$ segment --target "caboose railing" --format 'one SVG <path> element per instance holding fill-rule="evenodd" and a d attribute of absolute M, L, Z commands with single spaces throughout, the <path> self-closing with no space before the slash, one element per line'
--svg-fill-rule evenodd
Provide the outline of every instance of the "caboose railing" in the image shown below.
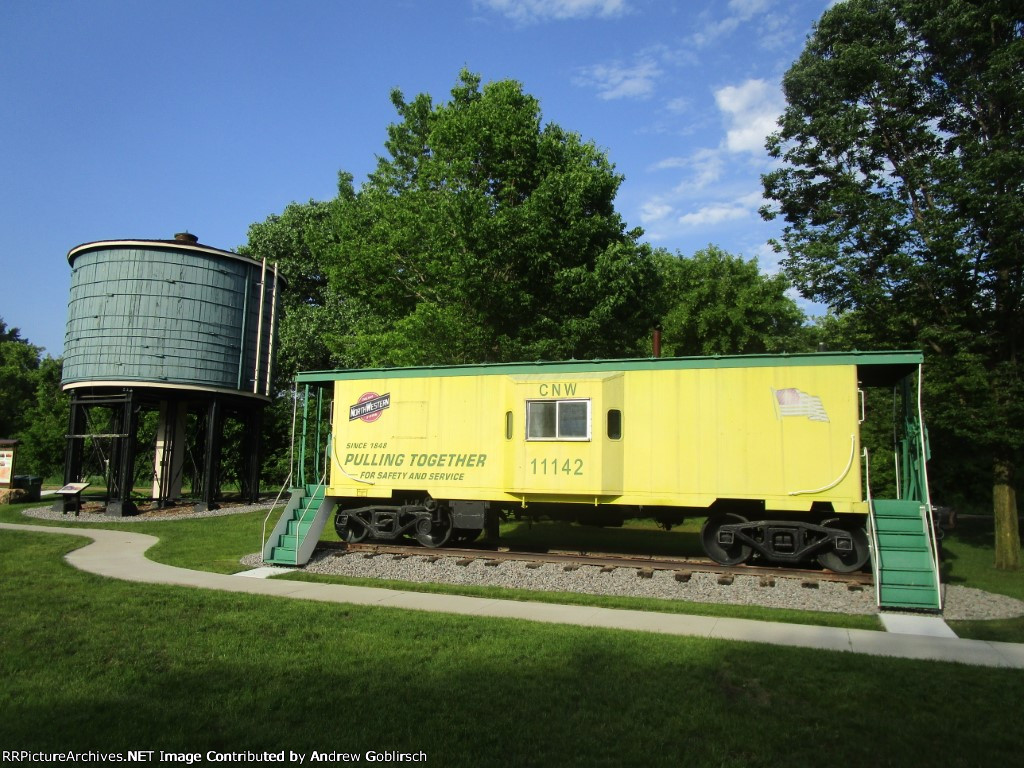
<path fill-rule="evenodd" d="M 876 606 L 881 603 L 881 575 L 880 564 L 881 558 L 870 481 L 870 462 L 868 449 L 864 446 L 862 453 L 864 461 L 865 495 L 868 506 L 867 525 L 867 531 L 871 553 L 872 572 L 875 589 Z"/>
<path fill-rule="evenodd" d="M 292 476 L 291 470 L 275 500 L 268 510 L 263 523 L 260 552 L 264 552 L 267 542 L 266 529 L 269 518 L 277 507 L 284 492 L 289 488 Z"/>
<path fill-rule="evenodd" d="M 925 424 L 923 417 L 922 395 L 923 381 L 923 374 L 922 367 L 918 365 L 917 390 L 917 411 L 921 452 L 920 471 L 922 477 L 923 499 L 923 507 L 922 512 L 926 518 L 926 527 L 930 541 L 939 611 L 943 608 L 943 592 L 941 584 L 941 571 L 939 555 L 938 539 L 930 496 L 930 490 L 927 471 L 927 461 L 929 457 L 929 449 Z"/>

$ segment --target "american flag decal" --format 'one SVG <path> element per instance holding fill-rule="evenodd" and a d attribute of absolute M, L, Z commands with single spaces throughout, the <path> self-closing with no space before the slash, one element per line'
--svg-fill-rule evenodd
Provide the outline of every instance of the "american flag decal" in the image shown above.
<path fill-rule="evenodd" d="M 829 422 L 829 418 L 819 397 L 804 392 L 795 388 L 789 388 L 778 390 L 772 390 L 775 400 L 778 419 L 789 416 L 798 417 L 805 417 L 812 421 Z"/>

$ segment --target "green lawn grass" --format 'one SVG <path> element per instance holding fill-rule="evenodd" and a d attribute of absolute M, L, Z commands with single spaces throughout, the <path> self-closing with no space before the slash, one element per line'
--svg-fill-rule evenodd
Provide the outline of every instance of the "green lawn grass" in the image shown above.
<path fill-rule="evenodd" d="M 485 586 L 441 584 L 384 580 L 300 572 L 275 578 L 322 583 L 330 583 L 391 588 L 414 592 L 453 594 L 490 598 L 603 607 L 610 608 L 757 620 L 858 629 L 882 630 L 878 617 L 871 615 L 857 615 L 712 603 L 698 603 L 674 600 L 595 595 L 569 592 L 548 592 Z"/>
<path fill-rule="evenodd" d="M 881 630 L 879 619 L 874 616 L 777 609 L 738 605 L 704 604 L 670 600 L 627 598 L 453 585 L 433 585 L 315 575 L 299 572 L 286 578 L 353 584 L 371 584 L 378 587 L 546 602 L 558 602 L 630 609 L 729 617 L 863 629 Z M 113 517 L 110 523 L 77 523 L 83 526 L 130 530 L 157 536 L 161 541 L 146 553 L 152 560 L 182 567 L 233 574 L 246 568 L 238 562 L 243 556 L 258 551 L 265 511 L 226 516 L 163 522 L 119 523 Z M 687 534 L 673 530 L 670 534 L 642 524 L 634 529 L 614 529 L 610 531 L 552 523 L 550 538 L 543 526 L 528 527 L 526 523 L 514 522 L 502 526 L 502 544 L 536 546 L 547 540 L 552 547 L 565 547 L 577 529 L 582 532 L 589 547 L 608 550 L 618 544 L 617 538 L 623 535 L 629 545 L 619 551 L 644 552 L 644 545 L 660 536 L 683 537 Z M 42 522 L 16 514 L 0 512 L 0 520 L 7 522 Z M 339 541 L 330 524 L 321 538 L 325 541 Z M 680 546 L 669 542 L 661 554 L 680 554 Z M 269 531 L 276 520 L 276 512 L 268 524 Z"/>
<path fill-rule="evenodd" d="M 425 750 L 431 764 L 449 766 L 787 766 L 839 760 L 846 766 L 1010 765 L 1020 757 L 1015 702 L 1024 684 L 1024 672 L 859 656 L 831 652 L 310 602 L 120 582 L 77 571 L 60 559 L 82 539 L 2 530 L 0 537 L 0 713 L 0 743 L 6 749 L 57 751 L 310 751 Z M 948 727 L 951 690 L 955 692 L 955 727 Z"/>
<path fill-rule="evenodd" d="M 90 527 L 120 528 L 148 533 L 161 539 L 147 554 L 154 560 L 178 566 L 230 574 L 245 569 L 238 561 L 245 555 L 258 551 L 265 511 L 200 519 L 139 523 L 120 523 L 114 518 L 95 523 L 74 523 Z M 606 529 L 550 522 L 531 524 L 525 521 L 511 521 L 502 525 L 502 543 L 514 547 L 547 547 L 587 552 L 614 551 L 686 556 L 699 554 L 700 519 L 694 519 L 668 532 L 658 529 L 652 521 L 632 521 L 622 529 Z M 881 629 L 877 617 L 713 604 L 700 604 L 663 600 L 626 598 L 447 585 L 426 585 L 374 580 L 372 585 L 401 589 L 578 604 L 856 628 Z M 1010 573 L 993 569 L 992 532 L 990 520 L 966 520 L 944 540 L 943 578 L 946 583 L 968 586 L 1024 599 L 1024 572 Z M 961 637 L 1024 643 L 1024 617 L 997 621 L 950 621 L 955 632 Z M 22 510 L 36 505 L 0 506 L 0 522 L 45 523 L 20 515 Z M 297 574 L 287 578 L 333 581 L 337 583 L 369 583 L 365 580 Z M 332 526 L 325 527 L 323 541 L 338 541 Z M 276 513 L 270 517 L 268 528 L 276 521 Z"/>
<path fill-rule="evenodd" d="M 983 590 L 1024 600 L 1024 570 L 1013 571 L 997 570 L 994 566 L 994 530 L 991 518 L 960 519 L 956 528 L 947 535 L 943 542 L 943 581 L 948 584 L 954 584 Z M 1024 616 L 1019 618 L 991 621 L 948 621 L 949 625 L 960 637 L 1009 642 L 1024 642 Z"/>

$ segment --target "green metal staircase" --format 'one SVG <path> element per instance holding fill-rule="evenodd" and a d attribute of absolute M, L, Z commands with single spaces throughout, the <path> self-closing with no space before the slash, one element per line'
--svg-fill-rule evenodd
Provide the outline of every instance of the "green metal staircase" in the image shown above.
<path fill-rule="evenodd" d="M 926 506 L 916 500 L 898 500 L 876 499 L 871 501 L 876 588 L 879 607 L 886 608 L 940 611 L 942 607 L 936 545 Z"/>
<path fill-rule="evenodd" d="M 324 498 L 324 486 L 308 485 L 302 488 L 293 489 L 288 503 L 278 522 L 264 546 L 263 555 L 264 562 L 277 565 L 303 565 L 308 561 L 333 510 L 334 500 Z"/>

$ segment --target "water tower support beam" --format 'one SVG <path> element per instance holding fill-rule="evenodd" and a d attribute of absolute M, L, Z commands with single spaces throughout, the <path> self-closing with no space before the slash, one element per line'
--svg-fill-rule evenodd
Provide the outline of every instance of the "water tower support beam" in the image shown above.
<path fill-rule="evenodd" d="M 182 477 L 184 461 L 186 408 L 176 400 L 163 400 L 160 405 L 154 460 L 154 475 L 152 495 L 160 508 L 181 497 L 182 490 Z"/>
<path fill-rule="evenodd" d="M 262 407 L 250 408 L 244 415 L 245 433 L 243 445 L 246 451 L 245 476 L 241 479 L 243 483 L 242 492 L 243 499 L 248 503 L 256 503 L 259 499 L 260 462 L 262 455 L 260 435 L 262 427 Z"/>
<path fill-rule="evenodd" d="M 64 485 L 81 481 L 84 443 L 84 437 L 80 437 L 86 432 L 86 418 L 85 407 L 79 398 L 77 392 L 73 390 L 71 400 L 67 436 L 65 446 Z M 59 494 L 54 504 L 54 510 L 62 512 L 73 511 L 75 504 L 75 497 Z"/>
<path fill-rule="evenodd" d="M 196 511 L 204 511 L 218 508 L 216 501 L 219 491 L 219 482 L 218 471 L 220 464 L 221 442 L 223 430 L 223 407 L 220 399 L 215 397 L 209 402 L 206 421 L 206 432 L 204 444 L 202 498 L 195 505 Z"/>
<path fill-rule="evenodd" d="M 137 508 L 131 499 L 134 482 L 134 469 L 138 428 L 138 414 L 136 394 L 134 390 L 125 390 L 120 410 L 114 408 L 115 424 L 115 431 L 121 435 L 113 439 L 113 446 L 106 512 L 107 516 L 122 517 L 137 514 Z"/>

